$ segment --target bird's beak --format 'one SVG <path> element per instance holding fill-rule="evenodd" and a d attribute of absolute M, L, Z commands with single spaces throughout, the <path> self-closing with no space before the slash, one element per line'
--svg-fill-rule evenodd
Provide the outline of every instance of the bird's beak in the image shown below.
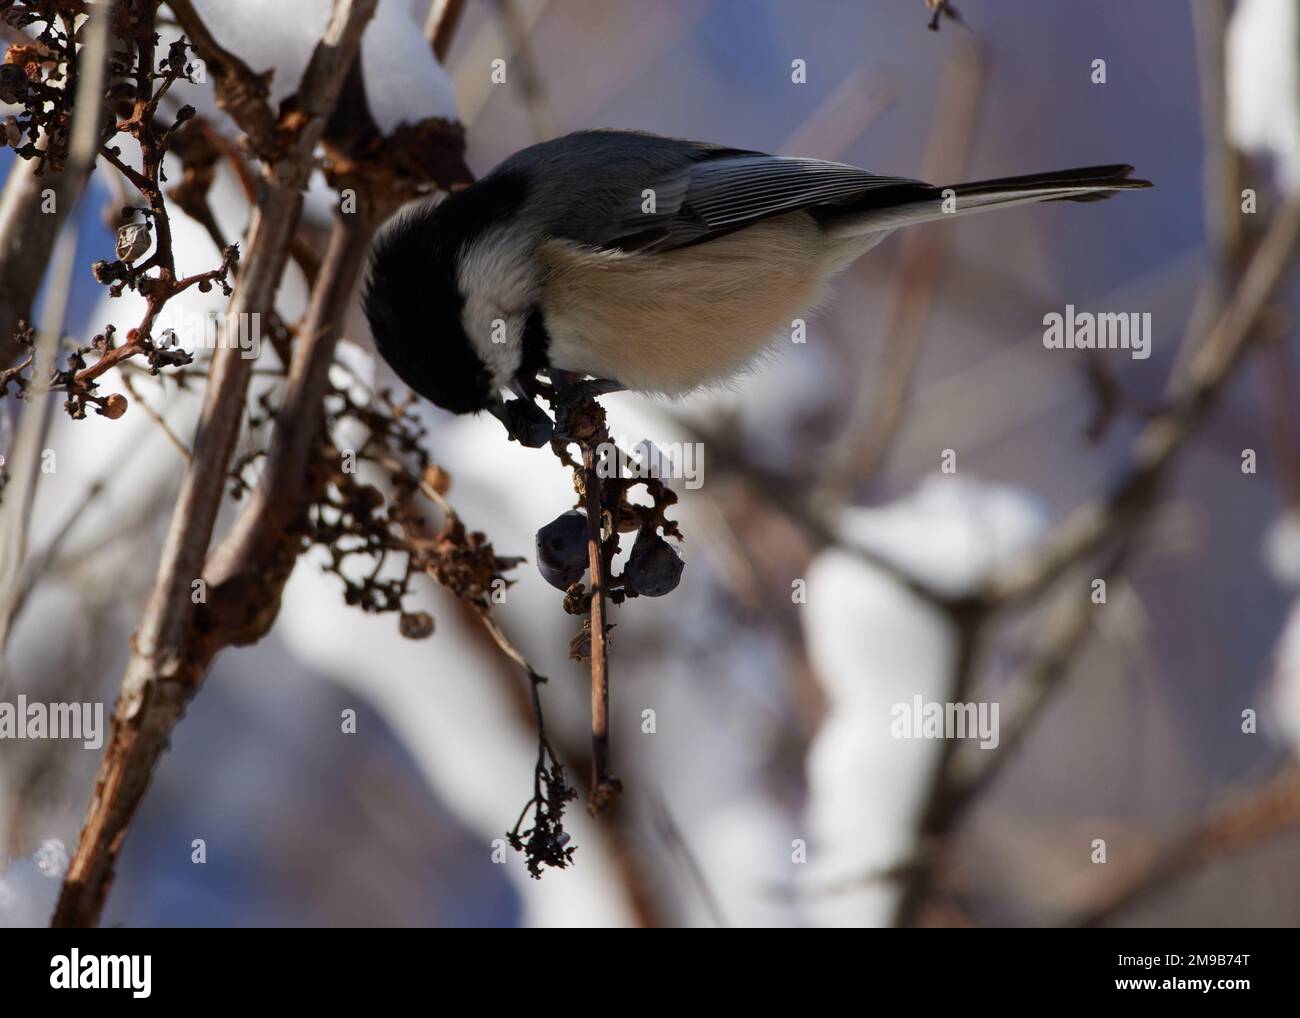
<path fill-rule="evenodd" d="M 534 401 L 534 396 L 529 390 L 522 379 L 516 378 L 509 386 L 511 392 L 519 398 L 530 402 Z"/>
<path fill-rule="evenodd" d="M 504 425 L 505 425 L 509 431 L 510 423 L 504 400 L 497 396 L 491 404 L 486 409 Z"/>

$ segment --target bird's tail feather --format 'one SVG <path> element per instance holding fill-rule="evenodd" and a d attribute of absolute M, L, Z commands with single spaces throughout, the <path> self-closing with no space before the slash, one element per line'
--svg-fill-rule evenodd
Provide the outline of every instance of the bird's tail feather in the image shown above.
<path fill-rule="evenodd" d="M 872 189 L 857 200 L 838 207 L 822 207 L 819 211 L 826 226 L 836 234 L 848 236 L 879 231 L 993 209 L 1047 201 L 1101 201 L 1123 190 L 1152 187 L 1149 181 L 1131 178 L 1132 166 L 1108 165 L 935 187 L 917 183 L 905 183 Z"/>

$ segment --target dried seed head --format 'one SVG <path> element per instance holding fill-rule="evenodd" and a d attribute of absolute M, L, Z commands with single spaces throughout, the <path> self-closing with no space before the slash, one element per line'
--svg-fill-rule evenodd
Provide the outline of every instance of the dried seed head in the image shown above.
<path fill-rule="evenodd" d="M 26 73 L 21 66 L 14 64 L 0 64 L 0 101 L 12 104 L 19 104 L 29 88 L 29 81 Z"/>
<path fill-rule="evenodd" d="M 147 252 L 150 246 L 151 240 L 149 227 L 147 223 L 130 223 L 118 228 L 115 252 L 119 260 L 128 263 L 133 263 Z"/>
<path fill-rule="evenodd" d="M 440 495 L 446 495 L 451 488 L 451 475 L 439 465 L 431 464 L 425 468 L 422 475 L 425 482 Z"/>
<path fill-rule="evenodd" d="M 123 395 L 115 393 L 108 396 L 99 408 L 99 414 L 113 420 L 121 418 L 128 408 L 128 401 Z"/>
<path fill-rule="evenodd" d="M 415 613 L 404 613 L 400 616 L 399 625 L 399 631 L 404 638 L 416 640 L 428 638 L 434 632 L 434 620 L 427 612 L 417 612 Z"/>

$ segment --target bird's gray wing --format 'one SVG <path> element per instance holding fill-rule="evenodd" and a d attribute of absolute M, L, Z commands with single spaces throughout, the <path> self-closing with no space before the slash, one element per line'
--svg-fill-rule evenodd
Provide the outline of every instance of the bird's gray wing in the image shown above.
<path fill-rule="evenodd" d="M 798 210 L 856 202 L 873 189 L 918 183 L 904 178 L 879 176 L 851 166 L 811 159 L 778 157 L 756 153 L 710 154 L 645 182 L 645 186 L 616 205 L 597 234 L 583 239 L 602 249 L 655 253 L 704 242 L 774 216 Z"/>
<path fill-rule="evenodd" d="M 874 189 L 917 184 L 903 178 L 878 176 L 856 167 L 812 159 L 783 157 L 631 131 L 596 130 L 579 132 L 525 149 L 502 164 L 493 174 L 525 174 L 528 180 L 530 213 L 546 233 L 599 249 L 649 252 L 664 251 L 706 241 L 769 217 L 800 209 L 824 208 L 831 215 L 839 204 L 860 201 Z"/>

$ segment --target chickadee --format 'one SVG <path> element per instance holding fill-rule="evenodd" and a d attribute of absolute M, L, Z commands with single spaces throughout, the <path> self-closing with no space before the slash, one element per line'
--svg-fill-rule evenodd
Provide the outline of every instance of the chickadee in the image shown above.
<path fill-rule="evenodd" d="M 1110 165 L 940 187 L 821 160 L 782 157 L 636 132 L 598 130 L 579 132 L 524 149 L 465 190 L 406 208 L 381 231 L 374 244 L 364 306 L 379 352 L 407 385 L 432 402 L 457 414 L 489 410 L 513 427 L 501 391 L 511 390 L 529 402 L 538 370 L 555 369 L 608 381 L 614 387 L 675 396 L 729 378 L 750 364 L 820 296 L 827 281 L 899 227 L 989 209 L 1053 200 L 1090 201 L 1151 184 L 1130 178 L 1130 166 Z"/>

